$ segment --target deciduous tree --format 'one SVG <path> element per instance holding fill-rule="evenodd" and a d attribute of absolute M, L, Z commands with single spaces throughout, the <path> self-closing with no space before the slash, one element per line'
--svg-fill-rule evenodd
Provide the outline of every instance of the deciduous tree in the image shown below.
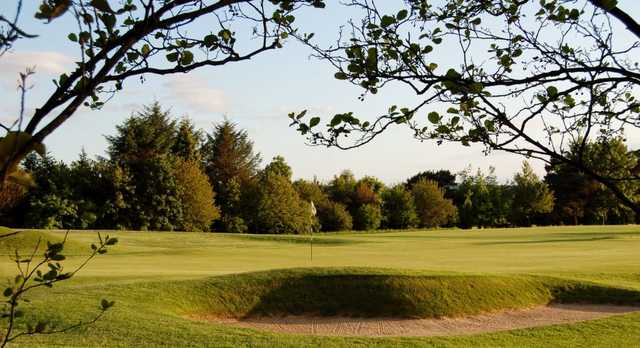
<path fill-rule="evenodd" d="M 18 164 L 28 153 L 41 145 L 47 137 L 67 121 L 83 105 L 97 110 L 116 93 L 124 88 L 128 80 L 135 79 L 145 81 L 145 76 L 185 73 L 204 67 L 216 67 L 252 59 L 262 53 L 282 47 L 290 32 L 296 32 L 294 27 L 295 15 L 301 7 L 323 8 L 326 4 L 321 0 L 275 0 L 271 1 L 249 0 L 147 0 L 136 2 L 129 0 L 118 2 L 80 0 L 76 1 L 43 1 L 35 14 L 36 18 L 47 22 L 53 33 L 73 25 L 72 32 L 60 34 L 77 45 L 76 65 L 73 70 L 62 74 L 54 82 L 54 91 L 29 115 L 20 115 L 20 122 L 0 125 L 5 131 L 19 134 L 18 139 L 11 139 L 13 146 L 5 149 L 12 150 L 0 154 L 0 182 L 4 182 L 15 170 Z M 0 18 L 0 53 L 9 48 L 17 39 L 29 37 L 15 21 L 6 20 L 3 14 Z M 195 30 L 196 23 L 204 23 L 204 30 Z"/>
<path fill-rule="evenodd" d="M 456 215 L 456 208 L 451 200 L 444 198 L 444 190 L 438 186 L 435 181 L 424 179 L 419 179 L 413 186 L 411 190 L 414 199 L 416 211 L 420 226 L 429 228 L 438 227 L 453 222 Z"/>
<path fill-rule="evenodd" d="M 219 218 L 220 214 L 218 207 L 215 206 L 215 194 L 208 178 L 201 168 L 200 163 L 193 160 L 186 160 L 179 157 L 174 164 L 174 173 L 179 188 L 178 197 L 182 207 L 182 224 L 179 228 L 186 231 L 209 231 L 213 221 Z"/>
<path fill-rule="evenodd" d="M 336 68 L 335 78 L 360 86 L 363 90 L 362 99 L 389 85 L 404 87 L 419 100 L 411 105 L 393 105 L 373 119 L 361 118 L 351 112 L 336 114 L 325 122 L 326 130 L 319 130 L 320 117 L 304 118 L 305 112 L 290 114 L 293 125 L 313 143 L 346 149 L 365 145 L 395 124 L 407 125 L 419 140 L 454 141 L 463 145 L 482 144 L 486 151 L 504 151 L 552 163 L 562 163 L 582 172 L 607 187 L 620 201 L 638 214 L 640 210 L 640 201 L 625 192 L 624 183 L 639 180 L 640 167 L 613 174 L 584 159 L 587 143 L 596 139 L 610 140 L 640 127 L 640 102 L 637 97 L 640 75 L 637 59 L 640 48 L 640 26 L 632 12 L 624 10 L 622 3 L 615 0 L 498 0 L 494 1 L 450 0 L 439 1 L 411 0 L 388 6 L 378 6 L 371 0 L 349 0 L 346 5 L 362 11 L 361 20 L 350 20 L 350 28 L 330 47 L 326 48 L 301 37 L 302 42 L 310 45 L 321 59 L 326 60 Z M 566 155 L 567 145 L 574 139 L 581 139 L 573 158 Z"/>
<path fill-rule="evenodd" d="M 525 161 L 522 166 L 522 171 L 514 176 L 512 214 L 511 222 L 516 225 L 525 226 L 531 225 L 533 219 L 536 215 L 549 213 L 553 210 L 554 204 L 554 198 L 553 193 L 549 188 L 547 184 L 538 178 L 529 163 Z"/>
<path fill-rule="evenodd" d="M 404 229 L 413 227 L 418 224 L 418 217 L 416 213 L 416 208 L 413 193 L 406 189 L 404 184 L 398 184 L 382 192 L 382 202 L 383 224 L 386 227 L 396 229 Z"/>

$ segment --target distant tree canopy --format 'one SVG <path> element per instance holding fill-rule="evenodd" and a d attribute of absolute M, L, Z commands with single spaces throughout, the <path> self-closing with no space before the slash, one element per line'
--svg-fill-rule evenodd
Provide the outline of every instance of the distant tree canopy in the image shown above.
<path fill-rule="evenodd" d="M 618 200 L 614 194 L 601 183 L 581 171 L 576 171 L 572 166 L 559 162 L 553 162 L 547 166 L 547 173 L 545 180 L 554 194 L 556 202 L 553 214 L 556 220 L 569 224 L 588 223 L 626 223 L 638 218 L 638 214 Z M 624 172 L 637 165 L 639 158 L 636 152 L 629 151 L 623 141 L 618 137 L 606 142 L 590 142 L 585 145 L 583 160 L 603 172 L 608 172 L 615 176 L 617 172 Z M 626 195 L 636 198 L 640 197 L 640 181 L 627 181 L 619 185 Z M 573 142 L 567 152 L 566 157 L 578 157 L 575 152 L 579 151 L 580 142 Z"/>
<path fill-rule="evenodd" d="M 349 149 L 367 144 L 395 124 L 408 126 L 419 140 L 435 139 L 438 143 L 452 141 L 467 146 L 476 143 L 484 145 L 487 152 L 497 150 L 542 160 L 551 165 L 566 165 L 604 185 L 621 203 L 640 215 L 640 202 L 634 192 L 625 189 L 630 183 L 639 181 L 640 166 L 633 166 L 631 162 L 616 162 L 618 168 L 612 171 L 599 165 L 598 161 L 589 161 L 589 143 L 609 144 L 630 130 L 637 131 L 640 126 L 640 101 L 637 94 L 640 83 L 640 69 L 637 58 L 640 50 L 640 25 L 631 13 L 622 9 L 622 4 L 615 0 L 500 0 L 492 1 L 446 0 L 440 1 L 410 0 L 379 7 L 370 0 L 349 0 L 345 4 L 362 12 L 362 18 L 349 21 L 348 29 L 327 49 L 300 36 L 301 41 L 315 50 L 317 57 L 332 64 L 336 70 L 335 77 L 363 88 L 362 99 L 390 85 L 403 87 L 420 99 L 413 105 L 392 105 L 373 119 L 361 119 L 352 112 L 338 113 L 325 121 L 326 129 L 320 129 L 321 119 L 317 117 L 304 118 L 306 112 L 290 113 L 292 124 L 314 144 Z M 577 139 L 575 146 L 569 151 L 568 144 Z"/>
<path fill-rule="evenodd" d="M 412 192 L 406 189 L 404 185 L 398 184 L 386 190 L 382 194 L 382 207 L 384 219 L 383 226 L 394 229 L 404 229 L 414 227 L 418 224 L 419 219 L 418 218 L 416 206 Z"/>
<path fill-rule="evenodd" d="M 119 208 L 118 212 L 119 220 L 124 226 L 135 229 L 166 230 L 178 229 L 182 223 L 184 211 L 178 198 L 181 189 L 178 184 L 173 167 L 175 165 L 173 149 L 176 139 L 176 122 L 171 119 L 168 113 L 161 110 L 159 104 L 155 103 L 126 120 L 123 125 L 117 127 L 117 135 L 106 137 L 109 144 L 109 154 L 114 163 L 122 169 L 130 188 L 120 192 L 126 205 Z"/>
<path fill-rule="evenodd" d="M 33 114 L 25 115 L 23 110 L 16 121 L 2 122 L 0 126 L 6 134 L 0 141 L 0 185 L 9 179 L 27 181 L 25 177 L 16 175 L 19 163 L 34 149 L 44 154 L 43 141 L 68 120 L 83 105 L 99 110 L 112 96 L 125 87 L 127 80 L 145 81 L 145 76 L 152 75 L 162 76 L 177 73 L 184 73 L 205 67 L 217 67 L 251 59 L 265 52 L 281 48 L 291 32 L 298 32 L 294 24 L 297 12 L 304 7 L 325 8 L 324 0 L 274 0 L 270 1 L 248 0 L 154 0 L 110 2 L 106 1 L 42 1 L 34 17 L 52 27 L 48 34 L 58 33 L 58 39 L 67 39 L 76 45 L 75 68 L 55 79 L 53 92 L 35 108 Z M 27 33 L 21 29 L 20 16 L 21 2 L 17 2 L 17 14 L 0 14 L 4 18 L 16 18 L 0 22 L 0 56 L 15 45 L 15 41 L 36 38 L 38 33 Z M 33 72 L 25 72 L 22 76 L 22 92 L 26 91 L 25 77 Z"/>
<path fill-rule="evenodd" d="M 264 231 L 264 233 L 280 233 L 307 234 L 311 232 L 314 220 L 312 215 L 310 202 L 303 200 L 299 195 L 290 180 L 291 170 L 282 157 L 278 156 L 259 174 L 255 199 L 256 203 L 256 209 L 251 221 L 252 231 Z"/>
<path fill-rule="evenodd" d="M 368 175 L 358 178 L 347 169 L 326 182 L 300 179 L 292 183 L 293 170 L 283 156 L 276 156 L 263 167 L 248 133 L 229 121 L 218 123 L 209 135 L 199 130 L 187 119 L 176 120 L 156 103 L 135 113 L 118 126 L 115 135 L 108 137 L 109 149 L 107 158 L 91 159 L 83 150 L 76 161 L 67 164 L 48 155 L 29 154 L 22 165 L 22 170 L 31 175 L 36 186 L 6 185 L 0 197 L 7 197 L 0 206 L 0 225 L 40 228 L 166 230 L 304 234 L 314 231 L 333 231 L 453 227 L 472 228 L 561 224 L 623 224 L 635 221 L 637 215 L 599 182 L 563 163 L 548 166 L 543 182 L 526 161 L 510 182 L 499 182 L 493 170 L 489 172 L 466 170 L 454 176 L 446 170 L 420 172 L 404 182 L 388 186 L 376 177 Z M 584 159 L 614 174 L 617 167 L 636 165 L 638 153 L 629 150 L 619 138 L 608 143 L 590 142 L 586 145 L 588 156 Z M 640 195 L 640 185 L 629 182 L 622 186 L 628 196 Z M 316 207 L 316 216 L 312 215 L 311 202 Z M 446 188 L 430 178 L 441 179 Z"/>
<path fill-rule="evenodd" d="M 287 179 L 287 180 L 291 180 L 293 173 L 291 167 L 286 163 L 285 159 L 281 156 L 275 156 L 272 160 L 263 170 L 264 174 L 272 174 L 281 176 Z"/>
<path fill-rule="evenodd" d="M 541 181 L 535 173 L 527 161 L 523 162 L 522 172 L 518 173 L 514 176 L 513 192 L 512 215 L 511 221 L 521 226 L 528 226 L 532 223 L 534 216 L 549 213 L 553 210 L 554 204 L 554 198 L 553 193 L 545 182 Z"/>
<path fill-rule="evenodd" d="M 316 181 L 298 180 L 293 184 L 302 199 L 308 202 L 313 202 L 317 212 L 316 217 L 316 228 L 326 231 L 344 231 L 353 229 L 353 220 L 351 215 L 347 210 L 344 204 L 333 201 L 329 196 L 327 187 Z"/>
<path fill-rule="evenodd" d="M 245 130 L 241 130 L 232 122 L 226 120 L 215 126 L 211 134 L 206 134 L 206 139 L 201 149 L 204 169 L 217 195 L 217 201 L 222 213 L 221 228 L 227 230 L 241 232 L 246 230 L 247 226 L 242 212 L 243 198 L 242 188 L 248 186 L 255 178 L 261 162 L 260 153 L 254 153 L 253 144 Z"/>
<path fill-rule="evenodd" d="M 494 172 L 494 168 L 490 168 L 489 173 L 486 174 L 479 170 L 473 175 L 470 168 L 460 173 L 461 179 L 457 192 L 458 213 L 460 226 L 466 228 L 474 226 L 480 227 L 505 226 L 509 224 L 509 215 L 512 202 L 508 188 L 500 185 L 498 182 Z"/>
<path fill-rule="evenodd" d="M 407 187 L 410 189 L 419 181 L 423 179 L 434 181 L 438 184 L 438 186 L 446 191 L 456 186 L 456 175 L 447 170 L 440 170 L 436 171 L 428 170 L 417 174 L 407 179 Z"/>
<path fill-rule="evenodd" d="M 444 190 L 434 181 L 423 178 L 417 181 L 412 187 L 411 192 L 413 196 L 419 226 L 431 228 L 453 223 L 456 217 L 456 208 L 451 200 L 444 197 Z"/>
<path fill-rule="evenodd" d="M 212 222 L 220 217 L 220 212 L 217 206 L 215 206 L 215 194 L 208 178 L 201 168 L 201 163 L 191 159 L 186 159 L 178 157 L 174 165 L 174 173 L 179 188 L 178 197 L 181 204 L 183 213 L 182 224 L 179 229 L 190 231 L 207 231 L 210 229 Z"/>
<path fill-rule="evenodd" d="M 55 160 L 49 155 L 39 158 L 33 154 L 29 155 L 22 166 L 33 176 L 36 185 L 26 190 L 25 198 L 11 211 L 16 220 L 12 225 L 40 228 L 89 228 L 110 229 L 114 228 L 164 230 L 210 230 L 212 221 L 219 217 L 219 211 L 215 204 L 214 193 L 200 162 L 194 160 L 200 157 L 199 149 L 200 143 L 189 145 L 190 151 L 183 151 L 187 147 L 175 145 L 184 143 L 185 129 L 194 129 L 188 121 L 176 122 L 156 103 L 134 114 L 117 127 L 116 135 L 107 137 L 109 159 L 91 160 L 83 151 L 78 159 L 69 165 Z"/>

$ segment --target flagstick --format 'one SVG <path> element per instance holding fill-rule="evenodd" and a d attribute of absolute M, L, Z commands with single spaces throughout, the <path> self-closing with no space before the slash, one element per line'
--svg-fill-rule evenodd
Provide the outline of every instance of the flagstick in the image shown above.
<path fill-rule="evenodd" d="M 311 254 L 310 252 L 311 262 L 313 261 L 313 229 L 311 229 L 310 238 L 311 242 L 310 244 L 310 248 Z"/>
<path fill-rule="evenodd" d="M 310 260 L 312 263 L 313 259 L 313 224 L 314 218 L 317 212 L 314 204 L 313 201 L 310 201 L 310 207 L 312 218 L 311 217 L 312 220 L 310 226 Z"/>

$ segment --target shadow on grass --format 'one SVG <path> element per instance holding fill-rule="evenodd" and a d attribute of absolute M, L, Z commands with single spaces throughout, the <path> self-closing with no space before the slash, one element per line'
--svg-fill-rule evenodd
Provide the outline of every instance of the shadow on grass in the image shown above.
<path fill-rule="evenodd" d="M 311 243 L 309 235 L 269 235 L 247 234 L 239 234 L 237 235 L 227 235 L 228 237 L 236 239 L 247 240 L 263 241 L 278 242 L 300 244 L 307 244 Z M 315 237 L 313 239 L 313 244 L 322 245 L 345 245 L 365 243 L 364 241 L 353 240 L 351 239 Z"/>
<path fill-rule="evenodd" d="M 570 237 L 574 236 L 589 237 L 603 237 L 607 236 L 614 237 L 631 237 L 640 236 L 640 231 L 625 231 L 621 232 L 575 232 L 577 233 L 563 232 L 553 233 L 552 235 L 560 237 Z"/>
<path fill-rule="evenodd" d="M 508 309 L 526 308 L 554 303 L 571 304 L 593 304 L 640 305 L 640 292 L 635 290 L 609 287 L 592 283 L 535 276 L 492 276 L 472 275 L 416 276 L 389 274 L 320 274 L 313 270 L 292 270 L 279 274 L 275 271 L 244 274 L 212 279 L 207 296 L 210 307 L 207 313 L 224 317 L 228 316 L 245 319 L 254 317 L 300 315 L 358 317 L 433 318 L 467 316 Z"/>
<path fill-rule="evenodd" d="M 478 242 L 473 244 L 480 245 L 503 245 L 526 244 L 540 244 L 553 243 L 576 242 L 587 242 L 618 239 L 620 237 L 608 235 L 610 236 L 595 237 L 583 238 L 573 238 L 551 239 L 536 240 L 516 241 L 504 241 L 482 242 Z"/>
<path fill-rule="evenodd" d="M 471 276 L 409 276 L 387 275 L 310 275 L 282 278 L 272 282 L 257 295 L 251 306 L 240 317 L 247 318 L 265 316 L 308 315 L 358 317 L 438 318 L 470 315 L 510 308 L 521 308 L 549 303 L 552 299 L 550 291 L 541 282 L 526 278 Z"/>

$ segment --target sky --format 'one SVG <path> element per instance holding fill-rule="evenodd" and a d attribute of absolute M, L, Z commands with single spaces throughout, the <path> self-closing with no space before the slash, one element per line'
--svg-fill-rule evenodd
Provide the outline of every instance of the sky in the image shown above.
<path fill-rule="evenodd" d="M 467 147 L 457 144 L 438 145 L 434 142 L 420 142 L 412 138 L 410 130 L 401 126 L 393 128 L 366 146 L 348 151 L 308 146 L 304 137 L 289 126 L 288 112 L 308 109 L 309 113 L 327 118 L 336 113 L 350 111 L 372 119 L 393 104 L 412 105 L 416 98 L 400 88 L 383 89 L 378 95 L 359 101 L 361 89 L 334 78 L 335 70 L 325 62 L 311 58 L 309 49 L 294 41 L 288 41 L 283 49 L 261 54 L 251 61 L 197 70 L 188 74 L 165 76 L 148 76 L 143 84 L 134 79 L 125 81 L 124 89 L 100 110 L 94 111 L 83 108 L 45 141 L 48 149 L 56 158 L 69 162 L 75 160 L 82 148 L 91 156 L 104 156 L 107 145 L 105 136 L 114 134 L 116 125 L 144 106 L 157 101 L 175 117 L 188 117 L 207 132 L 226 117 L 248 132 L 266 163 L 277 154 L 283 156 L 292 168 L 296 178 L 327 180 L 344 169 L 351 169 L 356 176 L 373 175 L 389 184 L 398 183 L 423 170 L 448 169 L 455 173 L 469 166 L 485 170 L 490 166 L 495 167 L 498 178 L 502 181 L 509 180 L 521 167 L 523 157 L 499 152 L 484 155 L 480 146 Z M 54 88 L 51 79 L 71 70 L 78 55 L 77 48 L 65 37 L 73 28 L 72 16 L 67 15 L 50 25 L 44 25 L 31 18 L 39 1 L 26 0 L 21 23 L 27 31 L 39 35 L 36 39 L 18 41 L 12 51 L 0 58 L 0 122 L 15 119 L 19 109 L 17 85 L 17 73 L 28 66 L 35 66 L 37 72 L 32 81 L 33 87 L 27 95 L 27 116 L 44 101 Z M 336 38 L 339 26 L 345 24 L 352 13 L 332 0 L 327 0 L 328 9 L 302 12 L 297 19 L 307 32 L 314 32 L 318 41 L 330 42 Z M 13 14 L 13 1 L 1 1 L 0 14 Z M 619 0 L 620 6 L 638 11 L 638 0 Z M 532 159 L 531 164 L 539 175 L 544 175 L 543 163 Z M 456 52 L 442 52 L 443 60 Z"/>

